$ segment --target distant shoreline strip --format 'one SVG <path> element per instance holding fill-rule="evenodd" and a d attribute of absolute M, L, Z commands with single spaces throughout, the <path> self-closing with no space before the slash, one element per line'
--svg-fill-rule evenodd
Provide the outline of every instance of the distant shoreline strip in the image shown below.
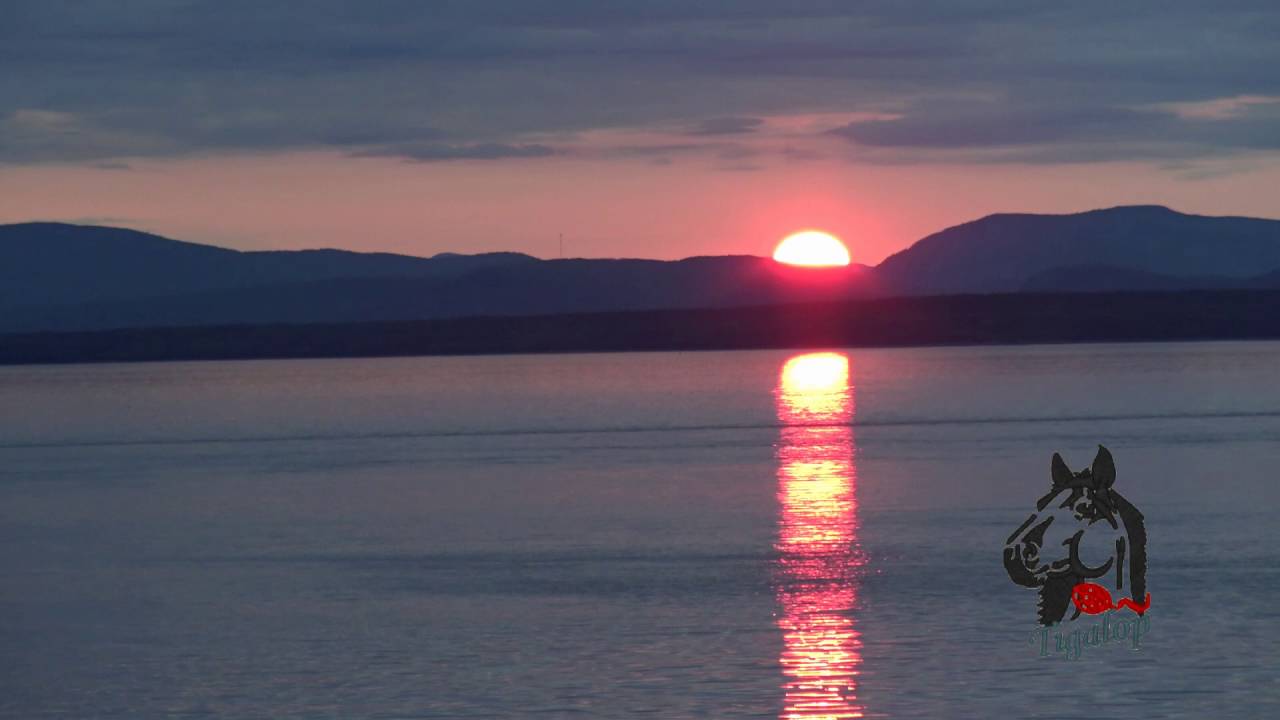
<path fill-rule="evenodd" d="M 0 334 L 0 364 L 35 364 L 516 354 L 991 345 L 1280 339 L 1280 290 L 1232 290 L 1222 291 L 962 295 L 887 298 L 851 301 L 711 309 L 646 310 L 564 315 L 474 317 L 365 323 L 164 327 L 83 332 Z"/>

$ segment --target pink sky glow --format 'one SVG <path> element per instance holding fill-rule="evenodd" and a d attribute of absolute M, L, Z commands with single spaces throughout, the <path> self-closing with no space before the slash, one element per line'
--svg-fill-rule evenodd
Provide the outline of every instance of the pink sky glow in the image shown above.
<path fill-rule="evenodd" d="M 1153 163 L 862 162 L 834 154 L 789 159 L 767 138 L 755 141 L 743 165 L 696 148 L 663 145 L 656 135 L 601 142 L 587 137 L 574 153 L 547 157 L 416 162 L 390 157 L 354 157 L 325 150 L 124 160 L 123 166 L 52 164 L 0 166 L 0 222 L 51 220 L 132 227 L 180 239 L 248 250 L 328 247 L 425 255 L 446 251 L 469 253 L 508 250 L 555 258 L 558 233 L 564 233 L 566 255 L 577 257 L 639 257 L 668 259 L 717 254 L 768 255 L 783 236 L 800 228 L 821 228 L 845 240 L 855 262 L 874 264 L 931 232 L 995 212 L 1071 212 L 1124 204 L 1163 204 L 1188 213 L 1276 217 L 1273 187 L 1280 186 L 1280 161 L 1265 155 L 1172 166 Z"/>

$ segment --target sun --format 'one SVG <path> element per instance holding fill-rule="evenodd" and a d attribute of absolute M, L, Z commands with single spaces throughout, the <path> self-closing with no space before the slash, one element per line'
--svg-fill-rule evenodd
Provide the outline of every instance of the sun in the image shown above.
<path fill-rule="evenodd" d="M 773 259 L 780 263 L 804 266 L 846 266 L 850 264 L 850 255 L 844 244 L 834 236 L 825 232 L 814 230 L 806 230 L 791 234 L 781 241 L 773 253 Z"/>

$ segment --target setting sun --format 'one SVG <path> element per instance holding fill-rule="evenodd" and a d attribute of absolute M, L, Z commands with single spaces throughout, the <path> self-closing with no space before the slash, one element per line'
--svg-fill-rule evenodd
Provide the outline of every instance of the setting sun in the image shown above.
<path fill-rule="evenodd" d="M 776 248 L 773 255 L 775 261 L 786 264 L 808 266 L 845 266 L 850 264 L 850 255 L 844 244 L 832 234 L 814 230 L 808 230 L 795 233 L 785 238 Z"/>

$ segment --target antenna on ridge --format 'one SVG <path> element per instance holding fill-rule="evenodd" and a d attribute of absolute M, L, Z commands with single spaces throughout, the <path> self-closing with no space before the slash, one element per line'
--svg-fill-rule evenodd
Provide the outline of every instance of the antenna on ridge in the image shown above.
<path fill-rule="evenodd" d="M 563 233 L 559 233 L 559 258 L 562 259 L 564 258 L 564 250 Z"/>

